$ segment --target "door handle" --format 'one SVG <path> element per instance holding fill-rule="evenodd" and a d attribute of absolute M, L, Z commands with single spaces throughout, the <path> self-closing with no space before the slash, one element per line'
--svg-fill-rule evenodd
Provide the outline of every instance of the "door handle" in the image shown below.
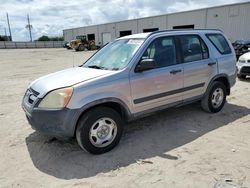
<path fill-rule="evenodd" d="M 216 64 L 216 62 L 210 62 L 209 61 L 208 66 L 212 66 Z"/>
<path fill-rule="evenodd" d="M 178 70 L 171 70 L 170 72 L 171 74 L 175 74 L 179 72 L 183 72 L 182 71 L 181 69 L 176 69 Z"/>

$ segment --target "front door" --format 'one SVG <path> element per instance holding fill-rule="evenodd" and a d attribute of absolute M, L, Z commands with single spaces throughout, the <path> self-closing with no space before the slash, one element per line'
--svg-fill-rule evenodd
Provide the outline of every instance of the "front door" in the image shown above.
<path fill-rule="evenodd" d="M 141 58 L 142 59 L 153 59 L 156 63 L 156 67 L 153 69 L 141 72 L 137 72 L 131 71 L 130 76 L 131 92 L 135 113 L 162 106 L 169 104 L 172 104 L 178 101 L 178 102 L 182 100 L 182 95 L 181 93 L 183 85 L 183 64 L 177 64 L 175 38 L 173 37 L 161 37 L 154 40 L 145 51 Z"/>

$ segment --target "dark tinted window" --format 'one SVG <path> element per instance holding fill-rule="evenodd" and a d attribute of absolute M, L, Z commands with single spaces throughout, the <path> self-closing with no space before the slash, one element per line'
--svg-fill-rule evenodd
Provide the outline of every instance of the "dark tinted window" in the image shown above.
<path fill-rule="evenodd" d="M 226 40 L 223 35 L 219 34 L 208 34 L 206 35 L 208 38 L 221 54 L 230 54 L 231 52 L 231 50 Z"/>
<path fill-rule="evenodd" d="M 158 31 L 160 29 L 158 28 L 149 28 L 147 29 L 143 29 L 143 33 L 150 32 Z"/>
<path fill-rule="evenodd" d="M 194 29 L 194 25 L 180 25 L 178 26 L 173 26 L 173 29 Z"/>
<path fill-rule="evenodd" d="M 132 33 L 132 31 L 130 30 L 126 30 L 128 31 L 120 31 L 120 37 L 127 36 L 127 35 L 131 35 Z"/>
<path fill-rule="evenodd" d="M 208 50 L 207 46 L 205 44 L 200 38 L 199 36 L 195 35 L 182 35 L 184 36 L 179 36 L 181 44 L 182 49 L 183 59 L 184 63 L 189 62 L 196 61 L 204 59 L 206 59 L 209 57 Z"/>
<path fill-rule="evenodd" d="M 161 37 L 163 38 L 159 38 L 153 41 L 148 48 L 144 53 L 142 59 L 148 59 L 146 58 L 154 59 L 156 63 L 156 68 L 164 67 L 176 64 L 176 52 L 174 38 L 170 37 Z"/>

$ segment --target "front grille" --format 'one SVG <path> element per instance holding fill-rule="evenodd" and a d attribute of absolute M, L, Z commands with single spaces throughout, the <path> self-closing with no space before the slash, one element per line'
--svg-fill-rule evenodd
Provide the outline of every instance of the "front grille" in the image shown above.
<path fill-rule="evenodd" d="M 31 88 L 30 87 L 30 91 L 37 97 L 40 93 Z"/>
<path fill-rule="evenodd" d="M 245 73 L 249 74 L 250 72 L 250 67 L 242 67 L 241 69 L 241 73 Z"/>
<path fill-rule="evenodd" d="M 245 60 L 239 60 L 239 63 L 245 63 Z"/>
<path fill-rule="evenodd" d="M 31 88 L 29 88 L 26 92 L 25 97 L 25 101 L 32 105 L 35 101 L 36 101 L 37 97 L 40 93 Z"/>

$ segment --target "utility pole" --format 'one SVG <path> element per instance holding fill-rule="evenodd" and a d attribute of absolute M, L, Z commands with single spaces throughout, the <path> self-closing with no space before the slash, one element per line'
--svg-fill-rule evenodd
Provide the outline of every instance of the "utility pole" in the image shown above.
<path fill-rule="evenodd" d="M 29 30 L 30 40 L 32 43 L 32 37 L 31 33 L 32 25 L 30 23 L 29 14 L 27 14 L 27 17 L 28 25 L 25 27 Z"/>
<path fill-rule="evenodd" d="M 5 34 L 6 38 L 7 37 L 7 33 L 6 28 L 4 28 Z"/>
<path fill-rule="evenodd" d="M 12 41 L 12 37 L 10 25 L 9 20 L 8 13 L 6 13 L 7 17 L 7 21 L 9 30 L 10 37 L 10 41 Z"/>

